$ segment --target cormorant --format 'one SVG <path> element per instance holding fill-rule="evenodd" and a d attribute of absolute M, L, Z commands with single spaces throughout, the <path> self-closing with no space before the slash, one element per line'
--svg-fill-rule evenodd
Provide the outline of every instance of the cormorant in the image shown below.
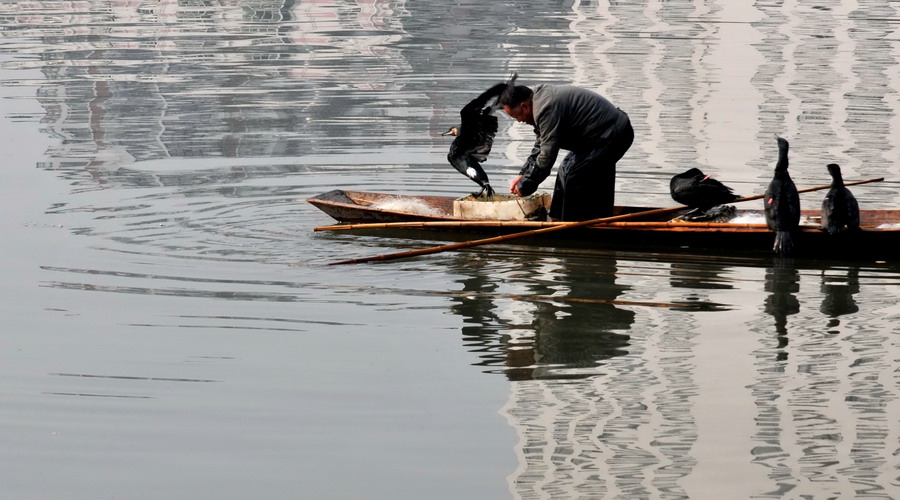
<path fill-rule="evenodd" d="M 493 105 L 488 105 L 488 101 L 492 98 L 497 97 L 506 89 L 509 83 L 498 83 L 471 101 L 460 111 L 461 121 L 460 126 L 452 127 L 441 135 L 451 135 L 456 136 L 451 146 L 447 157 L 449 162 L 455 169 L 475 182 L 483 189 L 472 195 L 477 198 L 484 194 L 492 197 L 494 192 L 489 183 L 488 177 L 480 164 L 486 160 L 491 149 L 494 137 L 498 129 L 498 118 L 492 114 L 499 106 L 496 101 Z"/>
<path fill-rule="evenodd" d="M 764 205 L 766 220 L 769 229 L 777 232 L 773 249 L 778 255 L 785 255 L 793 252 L 793 232 L 799 227 L 800 211 L 800 202 L 797 189 L 788 172 L 788 153 L 789 145 L 787 140 L 777 136 L 779 156 L 775 169 L 774 177 L 768 186 L 764 195 Z"/>
<path fill-rule="evenodd" d="M 826 166 L 832 177 L 832 183 L 822 203 L 821 222 L 822 228 L 830 234 L 859 229 L 859 209 L 858 202 L 850 191 L 844 185 L 839 165 L 833 163 Z"/>
<path fill-rule="evenodd" d="M 674 200 L 695 210 L 682 218 L 686 219 L 701 217 L 711 208 L 715 206 L 730 203 L 738 198 L 730 188 L 696 168 L 692 168 L 685 172 L 674 176 L 670 182 L 670 194 Z"/>

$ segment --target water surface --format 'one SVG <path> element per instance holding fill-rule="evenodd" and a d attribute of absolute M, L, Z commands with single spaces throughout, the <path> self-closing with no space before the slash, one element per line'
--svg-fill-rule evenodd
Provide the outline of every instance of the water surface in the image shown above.
<path fill-rule="evenodd" d="M 325 266 L 327 262 L 430 245 L 436 241 L 311 232 L 330 219 L 303 200 L 334 188 L 461 197 L 477 187 L 446 165 L 447 130 L 469 98 L 516 70 L 524 83 L 576 83 L 604 93 L 630 114 L 639 139 L 618 168 L 618 202 L 669 206 L 668 179 L 696 165 L 748 196 L 764 190 L 776 158 L 775 135 L 791 140 L 791 171 L 800 188 L 829 183 L 825 163 L 840 162 L 847 179 L 886 177 L 886 182 L 853 189 L 865 209 L 898 207 L 898 44 L 896 7 L 876 2 L 637 3 L 545 2 L 429 4 L 398 1 L 234 2 L 19 2 L 0 5 L 0 110 L 6 165 L 2 173 L 3 291 L 2 482 L 10 498 L 832 498 L 890 498 L 899 495 L 898 272 L 897 262 L 847 262 L 500 246 L 353 268 Z M 506 186 L 531 148 L 532 131 L 504 117 L 487 169 L 495 185 Z M 805 207 L 820 204 L 822 193 L 802 198 Z"/>

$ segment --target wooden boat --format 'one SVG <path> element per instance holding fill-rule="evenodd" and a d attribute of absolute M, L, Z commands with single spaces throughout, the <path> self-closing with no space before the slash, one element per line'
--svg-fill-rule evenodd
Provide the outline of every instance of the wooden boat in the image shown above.
<path fill-rule="evenodd" d="M 514 240 L 518 243 L 552 246 L 576 244 L 628 250 L 653 251 L 701 251 L 705 253 L 756 253 L 771 256 L 774 236 L 761 217 L 762 210 L 738 209 L 732 220 L 759 220 L 755 223 L 735 222 L 681 222 L 676 218 L 689 210 L 684 207 L 663 210 L 655 215 L 555 232 L 550 235 Z M 453 241 L 506 234 L 563 224 L 559 222 L 537 221 L 507 221 L 463 219 L 453 216 L 453 205 L 455 198 L 438 196 L 414 196 L 355 191 L 333 190 L 306 200 L 338 221 L 338 225 L 319 227 L 315 230 L 351 230 L 387 236 L 422 236 Z M 794 238 L 797 257 L 881 260 L 896 260 L 900 255 L 900 210 L 861 210 L 861 230 L 832 236 L 819 228 L 820 214 L 818 210 L 804 210 L 802 223 Z M 616 206 L 614 215 L 657 210 L 652 207 Z M 405 204 L 415 209 L 399 209 L 390 207 Z"/>

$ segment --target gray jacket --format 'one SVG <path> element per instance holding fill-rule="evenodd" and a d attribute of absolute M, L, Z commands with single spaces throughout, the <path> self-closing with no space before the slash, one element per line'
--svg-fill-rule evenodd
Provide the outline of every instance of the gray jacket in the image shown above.
<path fill-rule="evenodd" d="M 533 193 L 541 182 L 548 177 L 561 148 L 576 153 L 587 152 L 601 146 L 616 135 L 618 131 L 628 123 L 627 115 L 621 111 L 606 98 L 590 90 L 568 85 L 557 86 L 539 85 L 535 87 L 532 100 L 536 139 L 533 149 L 520 173 L 524 176 L 519 185 L 523 196 Z"/>

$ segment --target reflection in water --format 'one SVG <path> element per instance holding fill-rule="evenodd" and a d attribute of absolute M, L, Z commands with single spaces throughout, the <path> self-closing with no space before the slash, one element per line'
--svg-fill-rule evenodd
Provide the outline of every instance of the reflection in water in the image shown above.
<path fill-rule="evenodd" d="M 778 359 L 782 361 L 787 358 L 788 335 L 787 320 L 788 316 L 797 314 L 800 310 L 800 304 L 796 294 L 799 292 L 799 273 L 790 259 L 779 259 L 772 268 L 766 270 L 764 290 L 770 294 L 765 298 L 764 310 L 775 319 L 775 331 L 778 341 Z"/>
<path fill-rule="evenodd" d="M 833 2 L 829 5 L 804 8 L 788 8 L 780 4 L 756 4 L 762 15 L 752 25 L 763 37 L 757 47 L 763 59 L 752 82 L 764 98 L 760 106 L 760 139 L 771 140 L 772 134 L 782 134 L 805 146 L 815 145 L 812 149 L 798 151 L 798 165 L 807 154 L 815 165 L 820 167 L 832 160 L 847 163 L 852 176 L 864 177 L 885 170 L 884 156 L 896 147 L 896 138 L 890 127 L 870 128 L 875 120 L 887 121 L 896 116 L 897 66 L 897 44 L 890 42 L 896 29 L 887 26 L 898 14 L 888 3 Z"/>
<path fill-rule="evenodd" d="M 46 112 L 42 120 L 47 133 L 59 139 L 40 166 L 59 169 L 79 180 L 86 173 L 102 184 L 108 171 L 135 162 L 173 158 L 298 158 L 357 150 L 418 152 L 432 146 L 430 134 L 446 129 L 469 94 L 517 69 L 529 83 L 570 82 L 596 89 L 624 107 L 633 118 L 639 138 L 623 163 L 619 190 L 637 196 L 652 195 L 667 203 L 665 183 L 672 173 L 693 166 L 757 186 L 771 175 L 767 159 L 773 133 L 788 135 L 797 143 L 797 176 L 825 177 L 821 166 L 833 159 L 844 165 L 848 177 L 883 175 L 898 146 L 893 126 L 899 119 L 897 44 L 890 44 L 895 8 L 845 4 L 823 8 L 791 9 L 780 4 L 748 6 L 722 2 L 597 4 L 577 0 L 561 10 L 535 1 L 517 2 L 515 7 L 466 0 L 451 6 L 395 0 L 332 0 L 310 3 L 293 0 L 236 0 L 229 2 L 61 2 L 52 8 L 17 3 L 0 6 L 0 15 L 12 29 L 0 34 L 0 47 L 37 56 L 8 63 L 8 69 L 40 69 L 43 80 L 14 82 L 39 86 L 38 97 Z M 527 139 L 520 127 L 506 121 L 498 138 L 497 152 L 504 150 L 504 136 Z M 507 149 L 512 164 L 531 146 L 528 140 L 516 140 Z M 892 187 L 871 194 L 882 203 L 897 197 Z M 422 163 L 408 156 L 396 164 Z"/>
<path fill-rule="evenodd" d="M 539 270 L 523 270 L 538 275 L 522 284 L 523 289 L 515 294 L 499 295 L 501 286 L 496 277 L 486 270 L 487 262 L 466 255 L 454 259 L 454 270 L 464 276 L 460 281 L 463 293 L 457 296 L 452 310 L 464 318 L 463 336 L 467 346 L 480 353 L 482 366 L 505 366 L 502 370 L 510 380 L 546 379 L 589 376 L 595 374 L 598 362 L 627 352 L 629 336 L 622 333 L 629 329 L 634 320 L 635 312 L 618 307 L 613 303 L 626 288 L 616 284 L 616 261 L 612 260 L 596 263 L 574 262 L 564 258 Z M 509 300 L 520 305 L 527 304 L 527 308 L 517 307 L 513 320 L 504 320 L 498 312 Z"/>
<path fill-rule="evenodd" d="M 453 268 L 464 291 L 455 295 L 454 312 L 464 317 L 463 335 L 467 347 L 480 356 L 479 365 L 499 367 L 513 383 L 507 405 L 501 410 L 520 438 L 515 450 L 520 466 L 507 478 L 514 498 L 574 497 L 595 498 L 607 497 L 642 498 L 658 495 L 685 496 L 679 481 L 690 474 L 696 460 L 685 452 L 698 438 L 689 407 L 698 390 L 691 376 L 690 339 L 695 331 L 690 314 L 680 313 L 665 316 L 666 333 L 655 346 L 635 347 L 632 336 L 638 309 L 673 310 L 672 305 L 622 300 L 632 287 L 623 283 L 623 274 L 640 275 L 642 267 L 610 257 L 592 258 L 567 257 L 518 259 L 511 268 L 498 267 L 498 262 L 467 254 L 453 259 Z M 630 358 L 642 359 L 649 354 L 655 362 L 634 364 Z M 641 329 L 655 329 L 661 326 L 643 324 Z"/>
<path fill-rule="evenodd" d="M 386 84 L 376 76 L 402 72 L 408 65 L 394 46 L 404 36 L 401 23 L 404 1 L 380 0 L 351 5 L 339 0 L 311 4 L 283 1 L 195 5 L 169 2 L 147 7 L 141 2 L 118 2 L 109 8 L 105 2 L 90 2 L 57 11 L 10 15 L 11 24 L 26 28 L 18 32 L 41 40 L 46 58 L 62 60 L 66 63 L 40 66 L 46 80 L 38 91 L 38 99 L 44 106 L 47 132 L 64 140 L 47 154 L 54 161 L 43 166 L 58 168 L 85 168 L 96 177 L 104 165 L 116 167 L 137 161 L 175 157 L 216 157 L 299 156 L 330 147 L 315 140 L 353 137 L 360 126 L 358 111 L 371 104 L 372 96 L 360 91 L 384 90 Z M 115 36 L 109 38 L 98 18 L 115 24 Z M 349 97 L 334 82 L 357 92 Z"/>
<path fill-rule="evenodd" d="M 765 290 L 771 293 L 765 302 L 765 312 L 775 318 L 776 344 L 771 341 L 770 328 L 753 328 L 763 334 L 760 341 L 765 345 L 757 355 L 757 378 L 750 388 L 755 398 L 757 431 L 753 438 L 755 445 L 750 451 L 755 463 L 764 467 L 773 485 L 757 495 L 762 498 L 847 497 L 850 492 L 873 498 L 894 498 L 890 488 L 896 469 L 890 471 L 883 466 L 896 462 L 896 431 L 892 411 L 899 399 L 896 384 L 877 374 L 895 356 L 882 344 L 887 337 L 876 312 L 865 318 L 854 316 L 860 311 L 853 296 L 859 293 L 859 270 L 851 267 L 844 277 L 821 271 L 821 312 L 832 318 L 827 327 L 837 326 L 837 316 L 845 316 L 851 321 L 869 322 L 873 326 L 849 335 L 824 328 L 821 317 L 811 308 L 801 308 L 801 274 L 791 261 L 781 261 L 766 271 Z M 788 315 L 798 315 L 790 329 L 791 342 L 788 346 Z"/>
<path fill-rule="evenodd" d="M 575 370 L 594 367 L 597 361 L 624 354 L 629 342 L 629 336 L 618 332 L 628 331 L 634 321 L 635 312 L 614 306 L 611 302 L 622 294 L 626 287 L 616 284 L 616 260 L 595 262 L 588 265 L 573 265 L 562 258 L 558 269 L 551 270 L 552 281 L 538 280 L 530 282 L 526 288 L 526 294 L 535 297 L 547 297 L 551 301 L 535 303 L 530 323 L 516 326 L 523 327 L 534 335 L 534 362 L 539 365 L 568 367 Z M 552 297 L 561 295 L 567 299 L 564 304 L 554 303 Z M 539 370 L 529 375 L 536 376 L 543 370 Z"/>
<path fill-rule="evenodd" d="M 824 272 L 821 275 L 821 291 L 823 295 L 820 311 L 833 319 L 828 323 L 828 327 L 836 327 L 839 323 L 838 317 L 844 315 L 855 313 L 859 311 L 859 307 L 856 302 L 854 296 L 860 292 L 859 277 L 859 267 L 849 267 L 844 277 Z"/>
<path fill-rule="evenodd" d="M 672 262 L 670 270 L 671 276 L 669 281 L 671 286 L 679 288 L 714 290 L 723 290 L 733 289 L 734 285 L 726 275 L 729 273 L 729 267 L 707 263 L 694 263 Z"/>

